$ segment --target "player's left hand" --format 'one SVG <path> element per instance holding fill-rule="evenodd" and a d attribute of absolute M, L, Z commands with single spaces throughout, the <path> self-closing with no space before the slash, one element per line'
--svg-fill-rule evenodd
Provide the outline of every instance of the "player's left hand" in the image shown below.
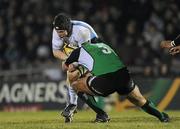
<path fill-rule="evenodd" d="M 169 51 L 169 52 L 171 55 L 175 55 L 179 53 L 180 53 L 180 46 L 178 46 L 171 48 Z"/>
<path fill-rule="evenodd" d="M 68 67 L 65 63 L 65 61 L 62 61 L 62 69 L 63 71 L 67 71 L 68 69 Z"/>
<path fill-rule="evenodd" d="M 70 84 L 70 85 L 79 78 L 79 74 L 80 74 L 78 70 L 77 69 L 70 71 L 68 69 L 67 74 L 67 78 Z"/>

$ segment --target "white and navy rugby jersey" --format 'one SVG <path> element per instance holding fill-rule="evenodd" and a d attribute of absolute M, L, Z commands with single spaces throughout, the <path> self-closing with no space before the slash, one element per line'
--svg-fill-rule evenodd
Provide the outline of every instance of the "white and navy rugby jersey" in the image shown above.
<path fill-rule="evenodd" d="M 70 44 L 80 47 L 81 47 L 81 44 L 85 42 L 90 42 L 90 40 L 94 38 L 98 38 L 97 34 L 96 33 L 92 27 L 88 24 L 84 22 L 80 21 L 73 20 L 71 21 L 73 25 L 72 32 L 71 36 L 68 39 Z M 55 29 L 53 29 L 52 42 L 52 46 L 53 50 L 58 50 L 62 48 L 63 44 L 63 38 L 60 38 L 57 33 Z"/>

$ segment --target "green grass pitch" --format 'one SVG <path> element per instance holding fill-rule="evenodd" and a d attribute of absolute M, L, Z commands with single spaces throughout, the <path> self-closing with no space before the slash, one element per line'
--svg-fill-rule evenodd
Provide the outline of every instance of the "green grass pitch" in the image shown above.
<path fill-rule="evenodd" d="M 90 122 L 95 118 L 95 112 L 94 114 L 92 110 L 84 111 L 78 111 L 78 112 L 74 117 L 74 122 L 69 124 L 65 124 L 63 118 L 59 115 L 59 111 L 53 111 L 31 112 L 0 112 L 0 129 L 179 129 L 180 127 L 180 111 L 167 111 L 167 112 L 171 117 L 171 122 L 169 123 L 162 123 L 160 122 L 155 118 L 141 111 L 135 111 L 129 110 L 131 111 L 117 112 L 113 111 L 108 113 L 111 117 L 111 121 L 108 123 L 94 123 Z"/>

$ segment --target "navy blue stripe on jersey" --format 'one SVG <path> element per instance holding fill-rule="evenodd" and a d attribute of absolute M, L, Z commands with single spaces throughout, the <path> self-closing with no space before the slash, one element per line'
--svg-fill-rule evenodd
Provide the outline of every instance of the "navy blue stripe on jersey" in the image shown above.
<path fill-rule="evenodd" d="M 174 41 L 174 42 L 176 46 L 180 45 L 180 34 L 179 34 Z"/>
<path fill-rule="evenodd" d="M 82 48 L 78 48 L 74 50 L 70 55 L 65 62 L 65 63 L 67 66 L 72 63 L 74 62 L 78 62 L 79 57 L 80 53 L 80 49 Z"/>
<path fill-rule="evenodd" d="M 89 24 L 85 23 L 86 22 L 71 20 L 73 21 L 71 21 L 73 25 L 77 25 L 82 26 L 90 30 L 91 39 L 96 38 L 94 37 L 98 38 L 98 37 L 95 31 L 94 30 Z"/>

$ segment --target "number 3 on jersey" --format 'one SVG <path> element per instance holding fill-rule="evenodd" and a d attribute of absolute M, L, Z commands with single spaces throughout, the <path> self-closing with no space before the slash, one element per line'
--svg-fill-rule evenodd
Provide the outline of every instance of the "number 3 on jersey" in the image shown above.
<path fill-rule="evenodd" d="M 95 44 L 99 47 L 97 48 L 101 48 L 103 53 L 105 54 L 109 54 L 112 53 L 112 49 L 109 47 L 103 44 Z"/>

